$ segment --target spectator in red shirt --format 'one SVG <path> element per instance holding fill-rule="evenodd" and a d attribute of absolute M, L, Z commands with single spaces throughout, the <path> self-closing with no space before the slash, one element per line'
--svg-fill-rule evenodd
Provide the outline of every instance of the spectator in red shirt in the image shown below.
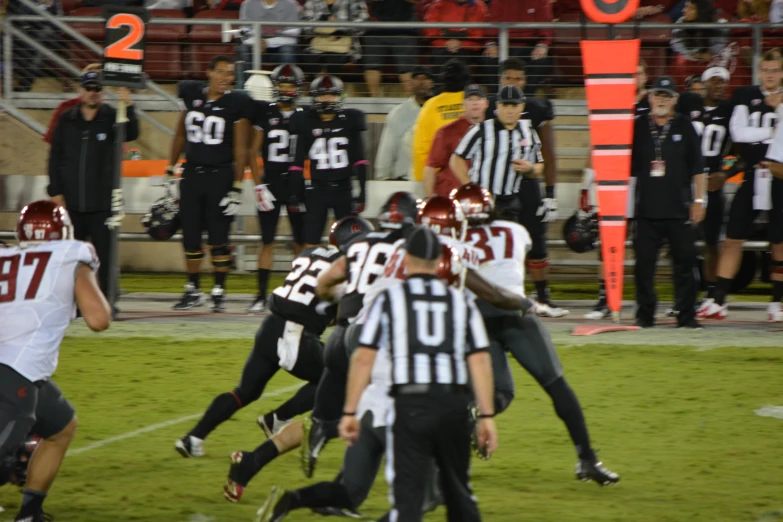
<path fill-rule="evenodd" d="M 50 144 L 52 136 L 62 114 L 81 103 L 81 96 L 78 97 L 61 102 L 55 110 L 50 121 L 47 131 L 43 138 L 45 142 Z M 102 67 L 100 63 L 93 63 L 85 67 L 81 72 L 82 76 L 89 72 L 100 72 Z"/>
<path fill-rule="evenodd" d="M 425 196 L 437 195 L 447 197 L 453 189 L 461 185 L 450 169 L 449 162 L 451 156 L 470 127 L 484 121 L 488 105 L 488 99 L 483 89 L 477 83 L 466 86 L 463 106 L 464 104 L 465 112 L 462 117 L 440 128 L 435 135 L 423 174 Z"/>
<path fill-rule="evenodd" d="M 484 51 L 486 43 L 485 30 L 454 27 L 447 29 L 438 29 L 430 28 L 424 29 L 424 36 L 430 39 L 430 45 L 434 48 L 432 55 L 436 63 L 443 63 L 452 58 L 459 58 L 473 67 L 472 76 L 480 80 L 484 83 L 493 83 L 495 73 L 493 61 L 484 57 Z M 425 17 L 425 22 L 447 22 L 456 23 L 477 22 L 487 22 L 488 10 L 483 0 L 438 0 L 428 8 Z"/>
<path fill-rule="evenodd" d="M 527 96 L 532 96 L 537 87 L 544 82 L 552 67 L 552 61 L 549 51 L 552 42 L 553 30 L 530 28 L 528 29 L 509 29 L 509 56 L 523 59 L 526 64 L 527 81 L 524 92 Z M 553 22 L 552 4 L 549 0 L 532 0 L 520 1 L 505 0 L 491 2 L 489 20 L 493 22 L 515 22 L 534 23 Z M 489 43 L 484 54 L 488 59 L 498 60 L 497 44 L 496 40 Z M 496 39 L 498 35 L 497 30 L 493 30 L 488 33 L 489 37 Z"/>

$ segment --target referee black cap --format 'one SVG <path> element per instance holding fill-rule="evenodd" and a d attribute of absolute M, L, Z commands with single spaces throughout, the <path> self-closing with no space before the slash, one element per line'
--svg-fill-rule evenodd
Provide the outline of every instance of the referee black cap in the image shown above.
<path fill-rule="evenodd" d="M 526 99 L 522 91 L 516 86 L 509 85 L 507 86 L 503 86 L 498 92 L 496 100 L 496 104 L 520 104 L 525 103 Z"/>
<path fill-rule="evenodd" d="M 415 226 L 408 236 L 405 249 L 411 256 L 425 260 L 431 261 L 439 258 L 441 254 L 441 246 L 438 237 L 434 231 L 424 226 Z"/>

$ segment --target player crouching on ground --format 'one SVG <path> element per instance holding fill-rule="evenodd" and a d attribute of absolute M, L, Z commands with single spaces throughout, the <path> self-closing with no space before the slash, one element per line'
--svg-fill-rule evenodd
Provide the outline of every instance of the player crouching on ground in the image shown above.
<path fill-rule="evenodd" d="M 17 223 L 18 247 L 0 248 L 0 271 L 6 283 L 0 286 L 0 463 L 15 454 L 32 430 L 42 438 L 29 462 L 26 485 L 16 522 L 43 522 L 51 518 L 42 511 L 42 506 L 76 431 L 77 422 L 74 409 L 51 379 L 57 365 L 60 345 L 67 327 L 76 315 L 77 306 L 89 328 L 98 332 L 108 328 L 111 316 L 110 307 L 99 287 L 95 276 L 99 263 L 94 247 L 88 243 L 73 240 L 73 226 L 66 210 L 52 201 L 37 201 L 23 208 Z"/>

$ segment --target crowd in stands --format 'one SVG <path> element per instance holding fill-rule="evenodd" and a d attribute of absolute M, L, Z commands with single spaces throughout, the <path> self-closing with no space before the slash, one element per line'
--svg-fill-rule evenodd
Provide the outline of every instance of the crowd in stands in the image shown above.
<path fill-rule="evenodd" d="M 407 93 L 411 92 L 411 72 L 416 65 L 438 65 L 450 58 L 460 58 L 471 66 L 472 74 L 492 92 L 496 87 L 496 68 L 498 61 L 498 31 L 494 29 L 441 29 L 426 27 L 422 30 L 398 28 L 393 30 L 375 29 L 364 32 L 352 24 L 357 22 L 376 21 L 395 23 L 415 21 L 460 23 L 467 22 L 511 22 L 536 23 L 580 20 L 580 0 L 114 0 L 110 2 L 142 5 L 152 10 L 180 11 L 187 17 L 234 19 L 272 23 L 298 21 L 313 22 L 313 26 L 297 29 L 263 25 L 260 45 L 265 69 L 286 62 L 298 63 L 309 76 L 323 73 L 340 74 L 347 63 L 361 66 L 369 96 L 381 96 L 382 72 L 395 74 Z M 684 78 L 711 65 L 729 66 L 731 60 L 749 67 L 752 46 L 750 30 L 689 29 L 690 23 L 744 21 L 783 22 L 783 0 L 642 0 L 635 17 L 643 22 L 674 23 L 681 26 L 671 31 L 667 65 Z M 559 50 L 555 30 L 534 28 L 509 30 L 509 55 L 525 61 L 527 76 L 526 94 L 530 94 L 554 77 L 572 74 L 558 70 L 556 61 Z M 18 74 L 17 90 L 26 91 L 41 74 L 43 58 L 19 42 L 15 51 L 15 70 Z M 107 2 L 100 0 L 32 0 L 51 14 L 79 13 L 81 7 L 96 7 Z M 38 41 L 55 43 L 60 39 L 48 24 L 42 23 L 25 29 Z M 0 13 L 28 14 L 32 11 L 19 0 L 0 0 Z M 251 61 L 253 37 L 245 33 L 237 47 L 238 57 Z M 764 48 L 778 46 L 777 29 L 765 33 Z M 316 24 L 323 21 L 347 23 L 343 28 L 327 28 Z"/>

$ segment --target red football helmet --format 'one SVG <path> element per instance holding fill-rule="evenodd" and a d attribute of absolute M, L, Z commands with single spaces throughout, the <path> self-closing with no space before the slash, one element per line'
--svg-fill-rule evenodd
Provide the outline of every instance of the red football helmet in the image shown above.
<path fill-rule="evenodd" d="M 464 241 L 466 230 L 466 221 L 464 213 L 460 204 L 453 200 L 442 196 L 432 196 L 420 205 L 418 215 L 418 223 L 428 227 L 440 235 L 451 235 L 451 237 L 460 241 Z"/>
<path fill-rule="evenodd" d="M 463 280 L 462 276 L 464 269 L 457 252 L 454 248 L 442 245 L 442 252 L 438 263 L 436 275 L 440 279 L 444 281 L 447 285 L 461 288 Z"/>
<path fill-rule="evenodd" d="M 16 229 L 17 238 L 20 243 L 33 242 L 41 242 L 55 240 L 64 240 L 73 239 L 74 235 L 71 219 L 66 209 L 49 200 L 38 200 L 24 207 L 19 216 Z"/>
<path fill-rule="evenodd" d="M 468 183 L 452 190 L 450 194 L 450 198 L 460 203 L 467 219 L 469 225 L 478 225 L 486 223 L 491 219 L 494 209 L 494 197 L 490 191 L 476 184 Z"/>

